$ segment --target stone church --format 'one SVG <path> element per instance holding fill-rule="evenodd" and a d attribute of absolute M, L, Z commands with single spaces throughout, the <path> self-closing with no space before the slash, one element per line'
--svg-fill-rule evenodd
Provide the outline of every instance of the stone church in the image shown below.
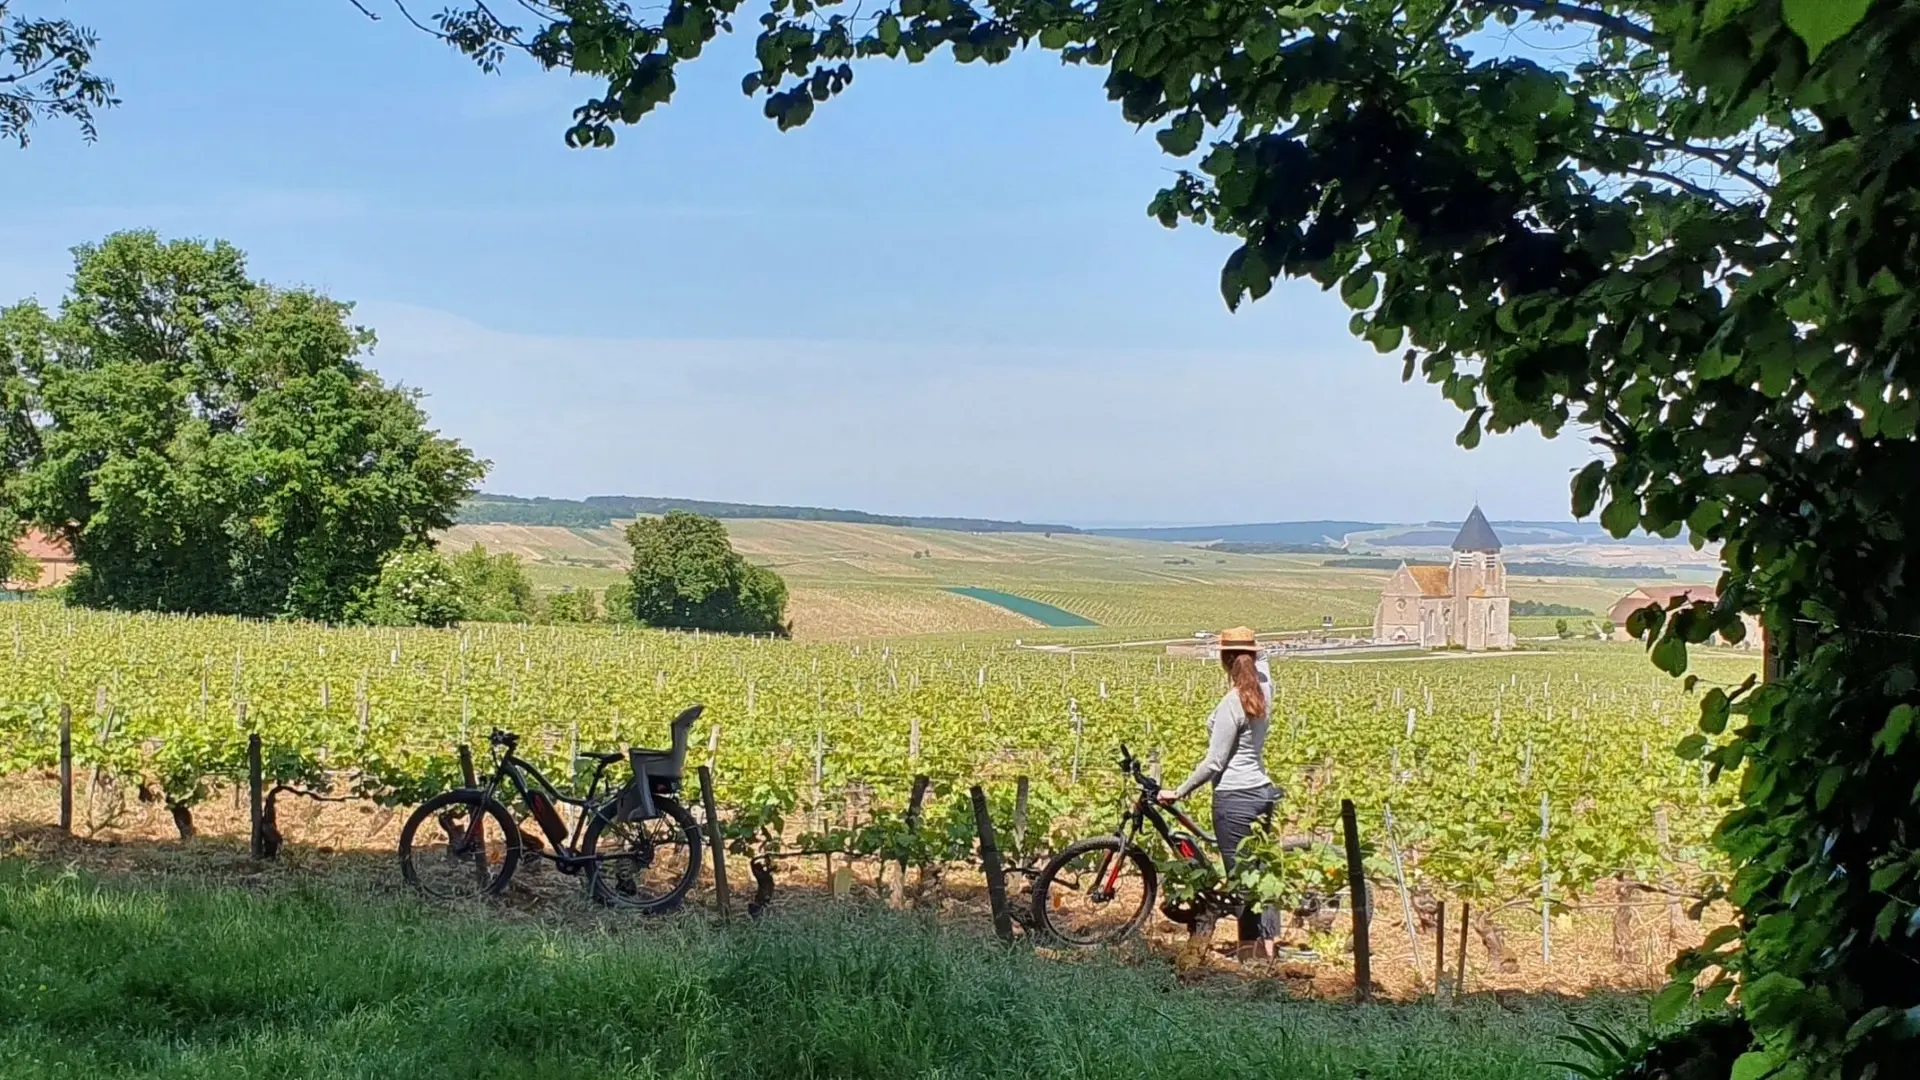
<path fill-rule="evenodd" d="M 1383 590 L 1374 621 L 1373 639 L 1376 644 L 1406 643 L 1428 648 L 1462 648 L 1475 651 L 1513 648 L 1505 568 L 1501 555 L 1501 543 L 1480 508 L 1476 504 L 1451 545 L 1452 557 L 1448 566 L 1410 566 L 1403 562 Z"/>

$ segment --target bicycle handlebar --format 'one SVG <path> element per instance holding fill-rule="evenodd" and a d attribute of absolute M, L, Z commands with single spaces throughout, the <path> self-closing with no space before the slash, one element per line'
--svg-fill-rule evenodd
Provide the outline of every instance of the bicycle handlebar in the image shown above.
<path fill-rule="evenodd" d="M 1150 794 L 1157 794 L 1161 787 L 1160 783 L 1145 774 L 1137 758 L 1133 756 L 1126 744 L 1120 743 L 1121 756 L 1119 764 L 1122 771 L 1140 785 L 1141 788 Z"/>
<path fill-rule="evenodd" d="M 520 737 L 514 733 L 495 728 L 490 732 L 489 739 L 490 745 L 504 748 L 510 751 L 517 746 Z"/>

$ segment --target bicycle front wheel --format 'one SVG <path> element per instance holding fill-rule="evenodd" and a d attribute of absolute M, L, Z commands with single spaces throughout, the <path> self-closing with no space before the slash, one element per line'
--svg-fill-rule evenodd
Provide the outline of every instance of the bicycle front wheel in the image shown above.
<path fill-rule="evenodd" d="M 403 878 L 429 897 L 442 900 L 470 899 L 496 894 L 505 889 L 514 872 L 522 852 L 521 836 L 507 809 L 496 800 L 472 789 L 459 789 L 438 795 L 417 809 L 404 826 L 398 846 Z"/>
<path fill-rule="evenodd" d="M 678 909 L 697 881 L 703 856 L 700 828 L 688 810 L 673 799 L 657 795 L 652 799 L 659 813 L 654 818 L 621 818 L 616 802 L 604 806 L 592 817 L 582 843 L 582 856 L 589 861 L 589 888 L 595 900 L 608 906 L 654 915 Z"/>
<path fill-rule="evenodd" d="M 1058 853 L 1044 868 L 1033 886 L 1033 922 L 1050 939 L 1074 947 L 1089 947 L 1118 942 L 1138 932 L 1150 916 L 1157 891 L 1157 871 L 1145 852 L 1117 835 L 1080 840 Z"/>

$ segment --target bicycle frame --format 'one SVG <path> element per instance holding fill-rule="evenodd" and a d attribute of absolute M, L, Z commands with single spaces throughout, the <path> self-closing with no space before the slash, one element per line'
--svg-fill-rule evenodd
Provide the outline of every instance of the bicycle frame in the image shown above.
<path fill-rule="evenodd" d="M 1161 805 L 1158 800 L 1161 785 L 1142 771 L 1137 761 L 1123 743 L 1121 768 L 1138 786 L 1138 793 L 1131 807 L 1124 812 L 1115 834 L 1123 840 L 1123 850 L 1110 856 L 1097 871 L 1094 895 L 1110 898 L 1117 888 L 1119 875 L 1125 858 L 1124 847 L 1138 847 L 1137 840 L 1143 828 L 1149 824 L 1177 857 L 1209 873 L 1214 873 L 1214 865 L 1202 846 L 1189 840 L 1189 836 L 1205 845 L 1217 846 L 1217 838 L 1204 829 L 1176 804 Z M 1176 831 L 1166 818 L 1169 813 L 1183 831 Z"/>
<path fill-rule="evenodd" d="M 1212 862 L 1204 849 L 1187 841 L 1189 835 L 1207 845 L 1217 845 L 1217 839 L 1176 805 L 1163 806 L 1143 792 L 1123 817 L 1118 833 L 1133 845 L 1143 826 L 1150 823 L 1175 856 L 1211 870 Z M 1167 821 L 1168 813 L 1183 831 L 1176 831 Z"/>
<path fill-rule="evenodd" d="M 577 854 L 588 818 L 603 803 L 594 801 L 611 762 L 599 761 L 584 795 L 576 797 L 565 794 L 535 766 L 509 749 L 501 755 L 494 771 L 481 790 L 488 799 L 496 798 L 503 781 L 514 790 L 520 801 L 534 817 L 553 846 L 553 851 L 536 848 L 533 853 L 550 859 L 563 869 L 572 870 L 597 861 Z M 563 838 L 556 836 L 547 816 L 552 814 L 552 823 L 560 823 L 559 814 L 552 808 L 556 804 L 574 807 L 579 811 L 570 831 Z M 542 813 L 536 794 L 546 799 L 546 814 Z M 610 781 L 605 789 L 610 797 L 615 793 Z"/>

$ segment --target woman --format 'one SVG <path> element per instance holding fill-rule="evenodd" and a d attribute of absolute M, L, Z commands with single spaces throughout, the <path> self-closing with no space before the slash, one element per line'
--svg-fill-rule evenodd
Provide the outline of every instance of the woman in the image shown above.
<path fill-rule="evenodd" d="M 1180 787 L 1160 794 L 1161 801 L 1170 804 L 1211 782 L 1213 823 L 1226 872 L 1230 875 L 1236 864 L 1237 848 L 1257 820 L 1270 823 L 1280 793 L 1264 771 L 1263 752 L 1268 729 L 1272 693 L 1270 672 L 1265 658 L 1260 655 L 1252 629 L 1241 627 L 1223 631 L 1218 637 L 1219 656 L 1232 684 L 1209 718 L 1209 750 Z M 1261 954 L 1272 958 L 1278 931 L 1278 913 L 1269 907 L 1256 913 L 1249 904 L 1239 914 L 1239 940 L 1257 943 Z"/>

